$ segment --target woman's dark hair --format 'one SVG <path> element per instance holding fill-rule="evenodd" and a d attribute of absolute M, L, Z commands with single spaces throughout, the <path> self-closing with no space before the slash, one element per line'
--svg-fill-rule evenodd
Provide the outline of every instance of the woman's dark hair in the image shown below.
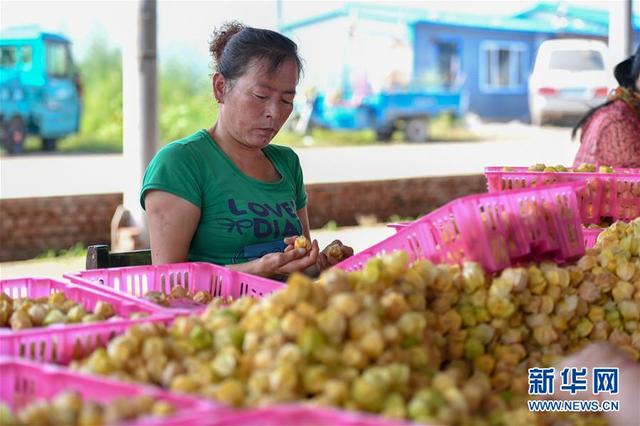
<path fill-rule="evenodd" d="M 614 76 L 620 86 L 632 91 L 637 91 L 636 86 L 636 82 L 640 74 L 640 45 L 638 45 L 635 54 L 631 56 L 617 65 L 614 70 Z M 583 127 L 596 111 L 612 103 L 614 101 L 608 101 L 603 104 L 591 109 L 581 118 L 572 131 L 572 139 L 576 137 L 577 131 Z"/>
<path fill-rule="evenodd" d="M 235 21 L 225 23 L 214 31 L 209 46 L 209 50 L 214 62 L 214 70 L 232 82 L 244 74 L 253 59 L 265 60 L 268 65 L 268 72 L 275 72 L 282 63 L 287 60 L 293 60 L 297 67 L 299 76 L 302 71 L 302 64 L 298 51 L 296 43 L 287 37 L 274 31 L 249 27 Z"/>

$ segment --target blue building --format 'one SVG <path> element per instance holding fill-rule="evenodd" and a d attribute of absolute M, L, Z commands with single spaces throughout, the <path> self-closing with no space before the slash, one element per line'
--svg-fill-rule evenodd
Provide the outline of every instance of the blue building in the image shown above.
<path fill-rule="evenodd" d="M 436 12 L 425 9 L 395 8 L 378 4 L 348 3 L 338 9 L 284 25 L 281 30 L 299 42 L 302 53 L 306 60 L 310 81 L 325 80 L 318 86 L 326 88 L 332 86 L 348 90 L 353 86 L 353 71 L 359 69 L 363 73 L 370 73 L 390 65 L 409 69 L 411 83 L 463 90 L 468 111 L 487 119 L 498 120 L 528 120 L 527 83 L 539 44 L 550 38 L 586 38 L 606 40 L 608 35 L 608 11 L 578 8 L 562 3 L 541 3 L 530 9 L 511 16 L 482 16 L 459 13 Z M 382 41 L 386 36 L 395 47 L 406 46 L 411 54 L 389 54 Z M 640 42 L 640 17 L 636 15 L 633 19 L 635 43 Z M 354 33 L 366 33 L 368 42 L 354 43 Z"/>

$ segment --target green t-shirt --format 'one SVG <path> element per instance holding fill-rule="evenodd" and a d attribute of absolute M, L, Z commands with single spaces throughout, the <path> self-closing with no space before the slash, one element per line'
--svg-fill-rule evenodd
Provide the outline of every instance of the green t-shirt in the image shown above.
<path fill-rule="evenodd" d="M 307 204 L 307 195 L 304 188 L 302 171 L 297 156 L 290 148 L 276 145 L 269 145 L 262 150 L 281 176 L 279 181 L 270 183 L 254 179 L 242 173 L 204 129 L 185 138 L 172 142 L 161 149 L 151 161 L 144 176 L 140 201 L 143 208 L 146 191 L 161 190 L 178 196 L 192 203 L 201 210 L 201 218 L 190 245 L 188 257 L 190 261 L 203 261 L 223 265 L 247 262 L 271 252 L 283 251 L 285 247 L 283 240 L 286 236 L 302 235 L 302 227 L 296 212 Z"/>

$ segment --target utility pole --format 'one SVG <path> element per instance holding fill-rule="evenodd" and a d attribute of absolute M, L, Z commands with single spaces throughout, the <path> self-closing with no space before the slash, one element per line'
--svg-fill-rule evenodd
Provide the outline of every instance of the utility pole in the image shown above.
<path fill-rule="evenodd" d="M 632 0 L 619 0 L 609 2 L 609 41 L 608 45 L 613 65 L 616 64 L 627 58 L 632 52 L 633 33 L 632 28 Z"/>
<path fill-rule="evenodd" d="M 282 31 L 283 23 L 283 15 L 282 4 L 282 0 L 276 0 L 276 7 L 277 31 L 280 32 Z"/>
<path fill-rule="evenodd" d="M 123 192 L 123 206 L 116 211 L 111 225 L 112 249 L 132 249 L 122 243 L 122 230 L 126 230 L 131 238 L 137 240 L 141 246 L 148 247 L 148 235 L 144 213 L 139 202 L 139 198 L 142 181 L 146 168 L 157 151 L 158 136 L 157 67 L 157 7 L 156 0 L 138 0 L 131 3 L 133 10 L 125 19 L 129 20 L 127 27 L 131 29 L 128 37 L 123 46 L 123 149 L 124 169 L 119 171 L 128 175 Z"/>

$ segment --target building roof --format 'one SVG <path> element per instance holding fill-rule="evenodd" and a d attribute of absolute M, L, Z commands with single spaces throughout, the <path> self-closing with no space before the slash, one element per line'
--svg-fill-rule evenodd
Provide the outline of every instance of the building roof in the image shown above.
<path fill-rule="evenodd" d="M 604 9 L 598 9 L 570 6 L 566 3 L 560 2 L 561 3 L 541 2 L 529 9 L 513 15 L 513 17 L 518 19 L 545 20 L 563 17 L 569 21 L 581 21 L 588 22 L 594 25 L 600 26 L 602 31 L 608 31 L 609 17 L 609 11 Z M 640 30 L 640 15 L 633 14 L 632 19 L 632 24 L 635 31 Z"/>
<path fill-rule="evenodd" d="M 70 43 L 70 40 L 61 35 L 44 31 L 39 26 L 18 26 L 16 27 L 12 27 L 0 30 L 0 39 L 7 40 L 27 40 L 43 38 L 61 42 Z"/>
<path fill-rule="evenodd" d="M 410 25 L 423 23 L 481 29 L 554 34 L 558 33 L 579 35 L 602 36 L 608 36 L 608 12 L 603 10 L 582 8 L 574 8 L 563 3 L 557 4 L 541 3 L 530 9 L 511 16 L 492 16 L 452 12 L 431 11 L 417 8 L 399 8 L 380 4 L 362 3 L 348 3 L 341 7 L 331 11 L 283 25 L 281 31 L 287 32 L 311 25 L 341 17 L 353 17 L 359 19 Z M 634 15 L 633 20 L 635 30 L 640 29 L 640 19 L 639 15 Z"/>

